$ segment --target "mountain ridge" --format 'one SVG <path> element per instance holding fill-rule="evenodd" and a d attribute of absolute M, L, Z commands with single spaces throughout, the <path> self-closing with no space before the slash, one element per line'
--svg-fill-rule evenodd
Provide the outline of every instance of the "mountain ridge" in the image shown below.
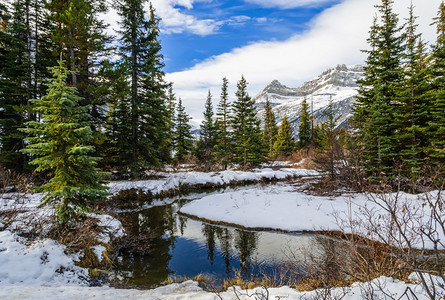
<path fill-rule="evenodd" d="M 254 98 L 260 120 L 264 120 L 264 105 L 268 99 L 275 114 L 277 123 L 280 124 L 285 115 L 290 122 L 295 136 L 297 135 L 299 123 L 299 112 L 302 101 L 306 98 L 308 104 L 313 112 L 316 123 L 322 122 L 326 119 L 325 112 L 331 100 L 339 118 L 337 126 L 342 126 L 346 124 L 348 119 L 351 115 L 351 110 L 352 104 L 357 94 L 358 80 L 363 79 L 363 66 L 359 65 L 347 66 L 342 63 L 332 68 L 327 69 L 317 77 L 304 83 L 296 88 L 291 88 L 284 85 L 277 80 L 273 80 L 265 89 Z"/>

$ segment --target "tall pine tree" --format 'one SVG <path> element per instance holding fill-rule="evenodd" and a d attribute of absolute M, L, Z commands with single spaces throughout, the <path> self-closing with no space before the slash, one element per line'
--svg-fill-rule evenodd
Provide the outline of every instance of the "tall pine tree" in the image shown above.
<path fill-rule="evenodd" d="M 405 26 L 405 50 L 406 48 L 404 68 L 405 74 L 403 82 L 403 87 L 399 109 L 396 113 L 397 135 L 400 143 L 400 158 L 403 164 L 404 175 L 414 179 L 423 167 L 425 157 L 425 148 L 428 144 L 426 132 L 430 106 L 429 103 L 430 98 L 427 94 L 428 84 L 427 76 L 428 56 L 425 50 L 425 45 L 421 39 L 421 34 L 417 33 L 416 17 L 414 15 L 414 8 L 412 4 L 409 8 L 409 17 Z"/>
<path fill-rule="evenodd" d="M 30 164 L 37 165 L 36 172 L 49 172 L 51 179 L 40 188 L 45 194 L 42 205 L 54 205 L 59 220 L 63 223 L 76 222 L 78 218 L 84 216 L 90 209 L 96 200 L 106 195 L 106 185 L 99 179 L 100 174 L 95 166 L 99 158 L 91 156 L 95 148 L 86 144 L 92 137 L 88 111 L 88 106 L 80 106 L 81 98 L 76 93 L 76 88 L 67 86 L 66 82 L 69 71 L 64 67 L 64 62 L 60 59 L 59 66 L 51 69 L 54 76 L 49 85 L 48 94 L 39 100 L 33 100 L 34 109 L 39 113 L 42 118 L 42 122 L 30 121 L 24 131 L 30 134 L 29 143 L 24 152 L 36 157 Z"/>
<path fill-rule="evenodd" d="M 339 139 L 340 135 L 337 129 L 337 122 L 339 118 L 338 113 L 333 104 L 332 99 L 330 99 L 328 107 L 324 111 L 324 113 L 327 118 L 327 120 L 322 123 L 319 131 L 318 129 L 317 143 L 318 141 L 318 156 L 315 161 L 325 169 L 329 172 L 331 179 L 334 179 L 336 175 L 336 171 L 337 161 L 343 157 L 342 146 Z"/>
<path fill-rule="evenodd" d="M 174 144 L 175 125 L 176 115 L 176 98 L 171 84 L 168 89 L 167 99 L 166 112 L 167 112 L 166 117 L 167 117 L 166 138 L 164 141 L 164 150 L 161 152 L 164 152 L 164 156 L 163 160 L 170 163 Z"/>
<path fill-rule="evenodd" d="M 233 115 L 231 121 L 231 126 L 233 130 L 232 134 L 234 147 L 234 161 L 244 167 L 258 166 L 257 165 L 264 161 L 264 146 L 262 142 L 262 139 L 259 120 L 256 117 L 254 101 L 247 93 L 247 82 L 243 75 L 241 79 L 237 84 L 236 100 L 233 104 Z"/>
<path fill-rule="evenodd" d="M 288 156 L 292 154 L 295 148 L 295 142 L 292 135 L 292 130 L 289 122 L 286 116 L 283 119 L 281 124 L 278 130 L 278 133 L 276 137 L 276 141 L 274 142 L 273 151 L 274 156 L 282 156 L 280 155 Z"/>
<path fill-rule="evenodd" d="M 230 107 L 228 91 L 228 79 L 224 76 L 221 94 L 221 98 L 217 108 L 216 119 L 215 123 L 216 135 L 216 143 L 215 147 L 216 157 L 218 161 L 220 161 L 225 170 L 227 168 L 230 160 L 231 154 L 231 143 L 230 134 L 229 130 L 230 126 L 229 122 L 230 118 Z"/>
<path fill-rule="evenodd" d="M 178 162 L 182 162 L 191 151 L 193 147 L 191 131 L 191 127 L 188 121 L 191 119 L 185 111 L 181 98 L 179 100 L 177 107 L 176 125 L 175 134 L 175 160 Z"/>
<path fill-rule="evenodd" d="M 445 160 L 445 77 L 445 3 L 441 3 L 435 23 L 437 28 L 437 41 L 433 47 L 432 60 L 432 64 L 429 71 L 432 80 L 429 93 L 430 97 L 430 110 L 431 118 L 428 122 L 427 132 L 429 143 L 426 150 L 433 164 L 441 166 L 443 170 L 443 164 Z"/>
<path fill-rule="evenodd" d="M 2 18 L 2 25 L 3 29 L 0 36 L 2 45 L 0 72 L 0 104 L 1 108 L 0 113 L 1 139 L 1 159 L 2 163 L 6 168 L 21 172 L 24 170 L 27 160 L 25 154 L 19 151 L 24 148 L 24 133 L 19 131 L 31 117 L 29 102 L 32 96 L 31 89 L 32 59 L 30 45 L 30 27 L 28 26 L 29 6 L 29 1 L 14 1 L 12 5 L 12 10 L 11 15 L 6 14 L 6 6 L 3 6 L 4 11 Z"/>
<path fill-rule="evenodd" d="M 164 81 L 163 64 L 163 58 L 160 53 L 161 47 L 159 40 L 159 21 L 152 6 L 150 5 L 150 17 L 148 21 L 144 18 L 143 4 L 147 1 L 141 0 L 122 0 L 117 7 L 118 13 L 121 18 L 120 25 L 121 42 L 120 53 L 126 76 L 128 76 L 129 94 L 119 101 L 118 128 L 120 140 L 119 144 L 121 148 L 121 162 L 125 168 L 130 168 L 133 174 L 137 174 L 140 170 L 159 165 L 163 155 L 162 151 L 168 128 L 168 118 L 165 105 L 167 85 Z"/>
<path fill-rule="evenodd" d="M 266 101 L 265 109 L 264 107 L 265 113 L 263 137 L 263 138 L 267 153 L 268 156 L 271 157 L 274 155 L 274 144 L 276 140 L 278 132 L 278 130 L 275 118 L 275 114 L 274 114 L 271 106 L 268 99 Z"/>
<path fill-rule="evenodd" d="M 374 21 L 368 40 L 371 50 L 365 51 L 368 57 L 365 68 L 365 78 L 360 82 L 359 93 L 354 109 L 354 117 L 358 130 L 359 140 L 363 149 L 364 166 L 368 174 L 372 177 L 390 176 L 395 174 L 394 164 L 399 162 L 400 143 L 395 133 L 397 128 L 396 115 L 400 109 L 402 84 L 404 76 L 402 65 L 403 47 L 403 37 L 398 22 L 398 17 L 392 10 L 393 0 L 382 0 L 381 5 L 376 6 L 379 12 L 380 19 Z"/>
<path fill-rule="evenodd" d="M 309 107 L 307 103 L 306 98 L 304 98 L 299 112 L 299 119 L 300 121 L 298 133 L 299 140 L 298 144 L 300 148 L 308 147 L 310 145 L 311 141 L 311 127 L 310 118 Z"/>
<path fill-rule="evenodd" d="M 209 90 L 206 102 L 205 104 L 204 119 L 201 125 L 201 129 L 200 138 L 198 142 L 198 157 L 200 161 L 207 165 L 212 165 L 214 161 L 214 157 L 215 155 L 214 150 L 215 146 L 216 136 L 215 124 L 213 116 L 214 115 L 212 101 L 212 96 L 210 90 Z"/>

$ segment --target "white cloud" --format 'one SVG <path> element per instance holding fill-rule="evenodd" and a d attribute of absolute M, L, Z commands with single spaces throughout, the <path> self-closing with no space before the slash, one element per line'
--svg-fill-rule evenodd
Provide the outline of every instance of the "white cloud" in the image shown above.
<path fill-rule="evenodd" d="M 199 2 L 211 2 L 211 0 L 151 0 L 151 2 L 156 11 L 156 13 L 161 19 L 161 26 L 164 34 L 177 34 L 185 32 L 189 32 L 198 35 L 204 36 L 216 33 L 223 23 L 220 21 L 212 19 L 199 19 L 190 14 L 184 13 L 183 10 L 193 10 L 193 4 Z M 110 34 L 115 34 L 115 30 L 119 28 L 118 22 L 120 18 L 115 9 L 111 7 L 107 14 L 103 15 L 103 19 L 110 25 L 107 31 Z M 145 10 L 148 15 L 149 7 L 149 2 L 146 2 Z"/>
<path fill-rule="evenodd" d="M 256 4 L 267 8 L 275 7 L 283 9 L 287 9 L 300 7 L 311 6 L 317 6 L 325 3 L 332 2 L 334 1 L 332 0 L 245 0 L 245 2 Z"/>
<path fill-rule="evenodd" d="M 269 41 L 257 42 L 208 59 L 185 71 L 167 74 L 167 80 L 174 82 L 175 93 L 182 98 L 189 113 L 196 118 L 201 118 L 208 89 L 211 89 L 216 104 L 219 100 L 222 77 L 227 76 L 231 84 L 231 95 L 233 99 L 234 86 L 243 73 L 249 83 L 249 91 L 252 97 L 262 90 L 267 84 L 276 79 L 289 86 L 294 87 L 316 76 L 325 69 L 342 63 L 349 64 L 363 63 L 365 56 L 360 50 L 367 48 L 366 40 L 371 23 L 376 11 L 373 6 L 379 1 L 371 0 L 347 0 L 326 10 L 311 22 L 310 29 L 283 42 Z M 429 25 L 436 13 L 441 0 L 412 0 L 417 7 L 415 13 L 420 16 L 418 20 L 420 24 L 419 31 L 424 33 L 424 38 L 429 41 L 434 41 L 435 29 Z M 407 13 L 408 0 L 396 0 L 395 11 L 402 13 L 401 22 Z"/>
<path fill-rule="evenodd" d="M 161 20 L 161 25 L 164 33 L 168 34 L 171 33 L 182 33 L 187 31 L 199 35 L 204 36 L 212 34 L 216 32 L 222 24 L 218 21 L 213 19 L 199 19 L 192 15 L 183 12 L 178 6 L 189 10 L 193 9 L 193 4 L 196 2 L 209 2 L 205 0 L 151 0 L 152 4 Z"/>

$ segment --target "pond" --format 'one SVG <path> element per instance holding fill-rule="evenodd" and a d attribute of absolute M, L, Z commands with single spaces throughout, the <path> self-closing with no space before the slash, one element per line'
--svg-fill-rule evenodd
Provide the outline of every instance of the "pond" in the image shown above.
<path fill-rule="evenodd" d="M 209 194 L 203 194 L 185 199 L 178 199 L 172 203 L 162 204 L 143 209 L 127 212 L 120 212 L 117 216 L 130 236 L 126 246 L 122 248 L 114 262 L 114 267 L 112 273 L 119 282 L 129 287 L 152 287 L 160 284 L 170 277 L 193 277 L 199 274 L 205 275 L 217 283 L 239 272 L 245 277 L 253 275 L 272 274 L 291 261 L 294 266 L 301 266 L 304 270 L 304 261 L 307 253 L 321 255 L 320 237 L 313 234 L 254 231 L 243 230 L 224 226 L 218 226 L 187 218 L 177 213 L 180 207 L 192 199 L 202 197 Z"/>

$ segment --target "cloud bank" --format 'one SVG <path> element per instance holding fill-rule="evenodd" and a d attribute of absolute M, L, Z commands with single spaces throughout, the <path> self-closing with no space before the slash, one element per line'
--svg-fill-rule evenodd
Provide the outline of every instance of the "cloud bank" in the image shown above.
<path fill-rule="evenodd" d="M 245 0 L 245 2 L 259 5 L 263 7 L 270 8 L 276 7 L 277 8 L 286 9 L 302 7 L 307 6 L 316 6 L 327 3 L 331 2 L 335 2 L 332 0 Z"/>
<path fill-rule="evenodd" d="M 375 0 L 346 0 L 325 10 L 312 21 L 307 31 L 281 42 L 273 41 L 260 41 L 208 59 L 185 71 L 167 74 L 167 80 L 174 82 L 175 93 L 182 98 L 188 112 L 195 118 L 201 118 L 208 89 L 213 93 L 215 105 L 219 100 L 222 77 L 226 76 L 231 84 L 231 96 L 233 101 L 236 82 L 244 75 L 249 83 L 249 92 L 253 97 L 262 90 L 267 84 L 276 79 L 289 86 L 294 87 L 316 76 L 327 68 L 340 64 L 360 64 L 364 62 L 366 56 L 360 51 L 367 48 L 366 40 L 372 20 L 376 13 L 374 5 L 380 2 Z M 424 33 L 424 39 L 428 41 L 435 41 L 435 29 L 429 25 L 436 14 L 441 0 L 412 0 L 416 8 L 415 12 L 419 17 L 419 32 Z M 396 0 L 395 11 L 400 13 L 401 22 L 407 15 L 408 0 Z M 293 3 L 299 2 L 316 3 L 324 0 L 304 1 L 289 1 Z M 275 4 L 284 3 L 287 1 L 275 0 Z M 249 1 L 266 2 L 261 0 L 245 0 Z"/>

